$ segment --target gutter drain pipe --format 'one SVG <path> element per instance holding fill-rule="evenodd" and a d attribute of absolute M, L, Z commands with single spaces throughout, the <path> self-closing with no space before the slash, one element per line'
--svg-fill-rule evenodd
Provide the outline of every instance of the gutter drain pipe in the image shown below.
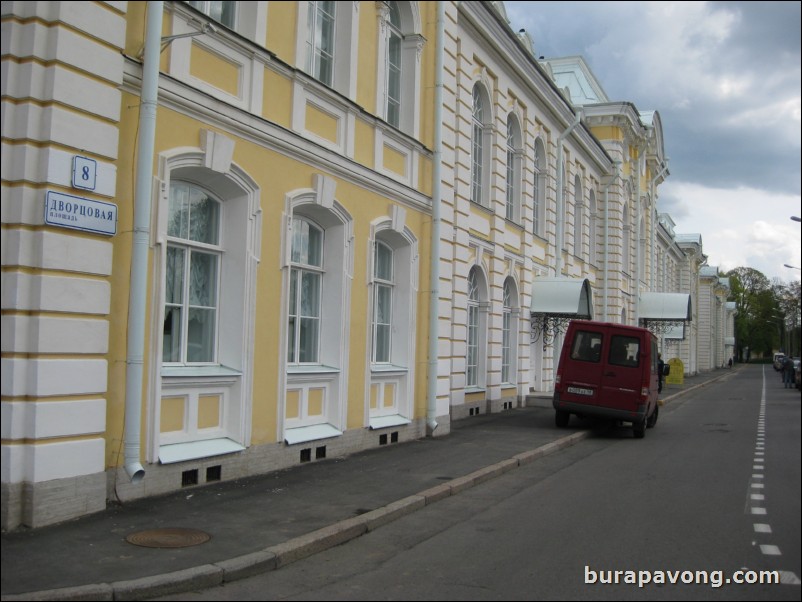
<path fill-rule="evenodd" d="M 433 435 L 438 426 L 436 421 L 439 347 L 439 303 L 441 199 L 442 195 L 441 177 L 442 165 L 442 118 L 445 30 L 445 4 L 440 0 L 437 4 L 436 63 L 436 75 L 434 105 L 434 147 L 432 185 L 432 220 L 430 250 L 430 284 L 428 370 L 426 424 L 429 436 Z"/>
<path fill-rule="evenodd" d="M 134 221 L 129 298 L 129 315 L 126 372 L 124 455 L 124 467 L 132 483 L 138 483 L 144 478 L 145 472 L 140 462 L 140 451 L 145 325 L 147 297 L 148 260 L 152 187 L 152 165 L 154 156 L 161 36 L 164 1 L 148 1 L 139 123 L 139 130 L 134 207 Z"/>

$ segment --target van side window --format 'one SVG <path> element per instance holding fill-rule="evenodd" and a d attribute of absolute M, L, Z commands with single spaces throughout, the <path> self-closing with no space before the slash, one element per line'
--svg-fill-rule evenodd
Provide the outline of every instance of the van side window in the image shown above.
<path fill-rule="evenodd" d="M 571 350 L 571 358 L 576 360 L 599 363 L 601 357 L 602 341 L 602 336 L 600 333 L 584 331 L 577 331 L 574 338 Z"/>
<path fill-rule="evenodd" d="M 613 335 L 611 339 L 609 357 L 609 364 L 631 367 L 637 367 L 639 364 L 639 351 L 640 341 L 638 338 L 619 335 Z"/>

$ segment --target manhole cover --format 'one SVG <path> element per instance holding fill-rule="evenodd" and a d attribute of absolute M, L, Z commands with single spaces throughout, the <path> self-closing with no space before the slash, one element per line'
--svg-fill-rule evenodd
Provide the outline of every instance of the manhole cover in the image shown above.
<path fill-rule="evenodd" d="M 142 531 L 130 534 L 126 537 L 126 541 L 136 546 L 155 548 L 180 548 L 198 545 L 206 542 L 210 539 L 210 535 L 200 530 L 184 528 L 161 528 Z"/>

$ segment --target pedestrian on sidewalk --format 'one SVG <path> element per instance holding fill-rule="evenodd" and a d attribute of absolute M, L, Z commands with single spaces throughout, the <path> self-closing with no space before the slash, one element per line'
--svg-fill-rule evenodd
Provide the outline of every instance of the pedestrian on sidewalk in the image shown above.
<path fill-rule="evenodd" d="M 663 383 L 663 377 L 665 368 L 665 364 L 662 358 L 661 353 L 658 353 L 658 394 L 662 393 Z"/>
<path fill-rule="evenodd" d="M 795 386 L 794 377 L 794 363 L 792 357 L 786 356 L 783 362 L 783 378 L 784 388 L 792 388 Z"/>

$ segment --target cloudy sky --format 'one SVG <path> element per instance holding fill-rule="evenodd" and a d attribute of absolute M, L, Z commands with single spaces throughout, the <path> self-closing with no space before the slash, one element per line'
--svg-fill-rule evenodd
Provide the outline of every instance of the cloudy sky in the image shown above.
<path fill-rule="evenodd" d="M 789 219 L 791 215 L 800 216 L 800 2 L 505 2 L 512 29 L 525 29 L 533 39 L 537 55 L 548 58 L 581 54 L 612 101 L 630 101 L 639 109 L 660 112 L 671 177 L 659 188 L 658 210 L 671 214 L 679 233 L 701 233 L 708 262 L 724 271 L 740 266 L 754 267 L 771 279 L 777 277 L 786 282 L 798 279 L 801 271 L 785 268 L 783 263 L 802 267 L 800 224 Z"/>

